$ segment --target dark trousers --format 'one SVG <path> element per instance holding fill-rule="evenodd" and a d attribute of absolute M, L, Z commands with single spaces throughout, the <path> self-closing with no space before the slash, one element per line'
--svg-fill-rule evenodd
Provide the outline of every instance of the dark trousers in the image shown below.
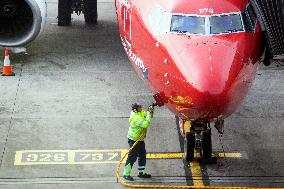
<path fill-rule="evenodd" d="M 128 157 L 126 161 L 126 165 L 130 164 L 132 169 L 134 163 L 136 162 L 136 161 L 138 157 L 138 172 L 143 172 L 145 168 L 146 162 L 146 155 L 145 142 L 143 141 L 139 141 L 137 145 L 135 147 L 128 155 Z M 135 142 L 134 140 L 128 139 L 128 143 L 131 148 Z"/>

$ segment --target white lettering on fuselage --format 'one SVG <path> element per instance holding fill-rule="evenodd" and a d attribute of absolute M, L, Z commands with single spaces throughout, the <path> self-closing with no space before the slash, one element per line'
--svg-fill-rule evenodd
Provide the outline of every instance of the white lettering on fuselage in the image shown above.
<path fill-rule="evenodd" d="M 132 50 L 131 45 L 127 45 L 127 43 L 130 43 L 126 40 L 122 40 L 124 39 L 122 38 L 121 37 L 123 45 L 126 52 L 129 57 L 129 58 L 135 65 L 141 69 L 143 73 L 147 72 L 147 68 L 146 68 L 142 59 L 135 54 Z"/>
<path fill-rule="evenodd" d="M 212 13 L 213 14 L 214 13 L 214 9 L 210 8 L 201 8 L 203 9 L 199 9 L 199 11 L 201 14 L 204 13 Z"/>
<path fill-rule="evenodd" d="M 130 58 L 135 64 L 137 66 L 141 69 L 142 69 L 143 72 L 146 72 L 147 68 L 145 68 L 143 60 L 139 57 L 133 52 L 132 51 L 130 48 L 127 53 L 128 53 L 128 55 Z"/>
<path fill-rule="evenodd" d="M 128 8 L 130 8 L 130 4 L 129 4 L 128 0 L 122 0 L 118 1 L 121 2 L 119 3 L 127 7 Z"/>

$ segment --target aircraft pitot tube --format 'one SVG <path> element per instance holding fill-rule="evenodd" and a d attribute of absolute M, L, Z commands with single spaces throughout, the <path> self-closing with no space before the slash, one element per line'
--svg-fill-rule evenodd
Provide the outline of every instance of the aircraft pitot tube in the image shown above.
<path fill-rule="evenodd" d="M 40 33 L 43 29 L 45 24 L 47 8 L 46 1 L 44 0 L 1 0 L 0 3 L 0 46 L 10 47 L 23 46 L 27 44 L 36 38 Z"/>

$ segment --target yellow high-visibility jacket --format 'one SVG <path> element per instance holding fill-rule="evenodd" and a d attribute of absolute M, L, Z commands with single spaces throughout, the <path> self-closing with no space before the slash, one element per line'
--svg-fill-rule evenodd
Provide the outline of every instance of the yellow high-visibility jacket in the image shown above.
<path fill-rule="evenodd" d="M 147 129 L 149 126 L 150 122 L 152 118 L 152 114 L 149 112 L 146 113 L 143 109 L 141 112 L 133 112 L 132 110 L 129 120 L 130 125 L 128 133 L 128 138 L 134 141 L 136 141 L 140 135 L 142 133 L 143 129 Z M 146 132 L 145 134 L 140 141 L 143 141 L 146 137 Z"/>

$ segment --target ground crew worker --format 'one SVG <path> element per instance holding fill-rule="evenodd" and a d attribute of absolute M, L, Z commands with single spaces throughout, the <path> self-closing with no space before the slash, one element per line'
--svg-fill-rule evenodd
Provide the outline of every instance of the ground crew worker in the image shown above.
<path fill-rule="evenodd" d="M 151 120 L 153 116 L 153 112 L 154 110 L 153 106 L 149 106 L 149 107 L 146 113 L 142 108 L 142 107 L 143 106 L 136 103 L 132 105 L 132 109 L 131 114 L 129 120 L 130 125 L 128 133 L 128 143 L 131 148 L 132 146 L 141 134 L 143 130 L 148 128 Z M 144 140 L 146 136 L 146 132 L 145 134 L 134 149 L 129 153 L 126 162 L 123 174 L 123 178 L 127 180 L 132 181 L 134 180 L 132 176 L 131 175 L 130 176 L 133 165 L 137 159 L 138 156 L 138 177 L 145 178 L 151 178 L 150 174 L 145 173 L 146 159 L 146 153 L 145 144 Z"/>

